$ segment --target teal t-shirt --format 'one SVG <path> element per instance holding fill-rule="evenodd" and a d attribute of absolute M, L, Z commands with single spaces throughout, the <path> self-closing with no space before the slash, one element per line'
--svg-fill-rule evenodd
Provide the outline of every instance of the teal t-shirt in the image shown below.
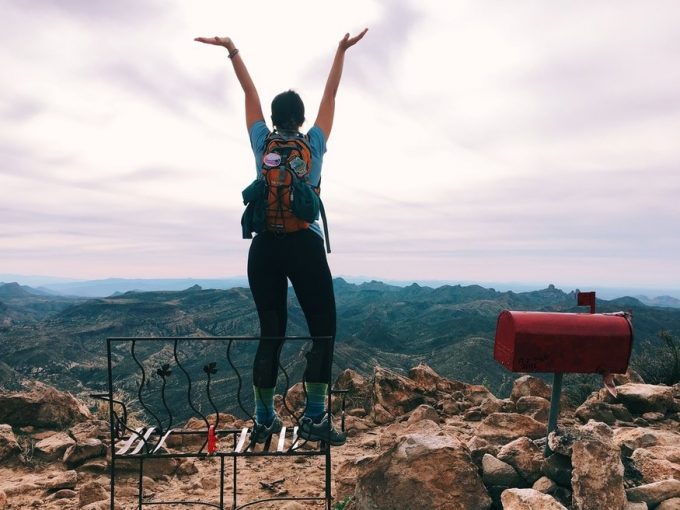
<path fill-rule="evenodd" d="M 312 157 L 312 163 L 309 178 L 310 183 L 314 186 L 318 186 L 320 182 L 322 169 L 323 157 L 326 151 L 326 141 L 323 132 L 318 126 L 314 125 L 308 132 L 307 135 Z M 264 121 L 261 120 L 256 122 L 251 126 L 249 134 L 251 145 L 255 158 L 256 175 L 258 178 L 262 165 L 262 161 L 265 143 L 266 139 L 271 132 Z M 322 232 L 317 220 L 310 225 L 310 229 L 323 238 Z"/>

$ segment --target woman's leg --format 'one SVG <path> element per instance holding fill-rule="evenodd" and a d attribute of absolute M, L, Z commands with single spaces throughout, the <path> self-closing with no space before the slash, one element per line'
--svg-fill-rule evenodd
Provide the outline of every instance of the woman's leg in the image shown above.
<path fill-rule="evenodd" d="M 277 244 L 280 240 L 267 233 L 256 236 L 251 244 L 248 261 L 248 279 L 259 316 L 261 337 L 285 337 L 287 317 L 287 279 L 277 252 Z M 284 340 L 260 339 L 253 365 L 253 383 L 257 422 L 268 426 L 274 416 L 273 398 L 278 374 L 279 357 Z"/>

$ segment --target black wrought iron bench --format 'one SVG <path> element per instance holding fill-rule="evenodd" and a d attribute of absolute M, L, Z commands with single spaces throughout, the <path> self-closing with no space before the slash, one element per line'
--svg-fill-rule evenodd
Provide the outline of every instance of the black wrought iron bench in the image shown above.
<path fill-rule="evenodd" d="M 309 443 L 297 435 L 301 410 L 292 408 L 289 399 L 290 381 L 302 379 L 305 346 L 311 344 L 312 337 L 286 337 L 280 363 L 279 383 L 284 382 L 280 406 L 285 412 L 284 426 L 279 434 L 274 434 L 263 445 L 253 442 L 251 435 L 255 421 L 251 413 L 250 386 L 242 374 L 249 373 L 258 337 L 147 337 L 143 338 L 111 338 L 107 339 L 108 392 L 92 395 L 108 403 L 111 441 L 110 464 L 110 492 L 111 510 L 116 506 L 116 485 L 119 463 L 136 463 L 137 489 L 136 502 L 138 510 L 147 505 L 197 505 L 225 509 L 225 461 L 230 458 L 232 471 L 230 508 L 234 510 L 276 500 L 297 500 L 316 501 L 329 510 L 332 504 L 331 483 L 331 448 L 323 442 Z M 249 457 L 290 457 L 295 456 L 325 457 L 322 493 L 318 496 L 279 496 L 259 498 L 244 502 L 238 502 L 238 460 Z M 219 491 L 212 500 L 167 500 L 144 497 L 145 464 L 153 459 L 215 459 L 219 464 Z M 332 409 L 332 396 L 340 396 L 339 414 L 341 430 L 345 427 L 345 390 L 329 390 L 327 413 Z M 189 430 L 183 424 L 190 416 L 195 421 Z M 315 340 L 333 341 L 330 337 Z"/>

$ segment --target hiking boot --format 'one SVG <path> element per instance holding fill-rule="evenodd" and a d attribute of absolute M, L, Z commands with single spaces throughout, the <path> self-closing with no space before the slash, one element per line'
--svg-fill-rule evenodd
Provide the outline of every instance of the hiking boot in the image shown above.
<path fill-rule="evenodd" d="M 337 431 L 329 421 L 328 415 L 324 414 L 321 420 L 317 422 L 308 417 L 303 416 L 300 421 L 298 436 L 303 439 L 309 441 L 321 441 L 329 444 L 333 446 L 342 446 L 346 441 L 346 433 Z"/>
<path fill-rule="evenodd" d="M 257 423 L 251 434 L 251 440 L 255 443 L 265 443 L 272 435 L 280 432 L 282 428 L 283 424 L 281 418 L 276 414 L 275 414 L 270 425 L 268 426 Z"/>

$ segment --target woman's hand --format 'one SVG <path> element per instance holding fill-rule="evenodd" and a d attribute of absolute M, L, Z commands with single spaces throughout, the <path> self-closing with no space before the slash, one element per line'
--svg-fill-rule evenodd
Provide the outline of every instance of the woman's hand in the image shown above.
<path fill-rule="evenodd" d="M 234 49 L 234 45 L 230 37 L 220 37 L 216 36 L 208 38 L 204 37 L 198 37 L 194 39 L 195 41 L 207 44 L 222 46 L 226 48 L 230 51 Z"/>
<path fill-rule="evenodd" d="M 348 32 L 339 43 L 339 49 L 345 51 L 349 48 L 354 45 L 362 39 L 368 30 L 366 27 L 362 32 L 352 38 Z"/>

